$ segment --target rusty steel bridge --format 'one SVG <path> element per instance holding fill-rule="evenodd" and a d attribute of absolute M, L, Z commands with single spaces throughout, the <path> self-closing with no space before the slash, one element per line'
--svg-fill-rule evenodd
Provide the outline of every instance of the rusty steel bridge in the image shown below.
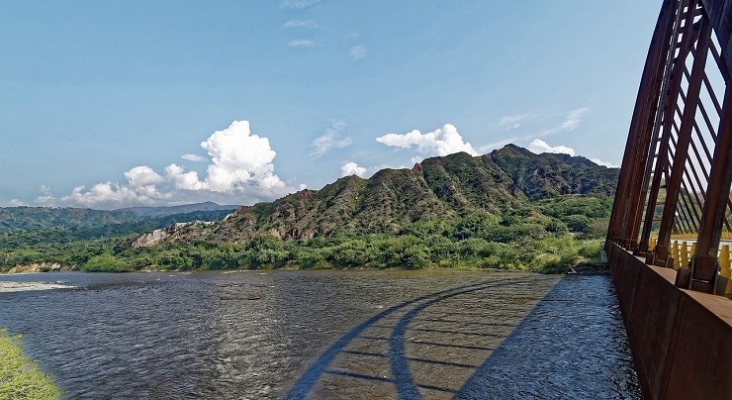
<path fill-rule="evenodd" d="M 645 399 L 732 399 L 732 302 L 724 296 L 731 296 L 729 249 L 723 240 L 732 237 L 730 186 L 732 179 L 732 93 L 730 72 L 732 68 L 732 0 L 664 0 L 651 41 L 632 117 L 605 246 L 611 267 L 613 278 Z M 684 251 L 679 253 L 679 240 Z M 686 244 L 693 244 L 689 253 Z"/>

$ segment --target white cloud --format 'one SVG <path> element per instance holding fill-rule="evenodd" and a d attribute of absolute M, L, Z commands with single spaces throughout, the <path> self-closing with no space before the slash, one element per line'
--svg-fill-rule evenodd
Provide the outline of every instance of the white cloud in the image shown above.
<path fill-rule="evenodd" d="M 585 107 L 572 110 L 561 124 L 556 127 L 543 131 L 539 136 L 545 136 L 560 132 L 565 132 L 575 130 L 579 125 L 582 120 L 583 115 L 589 111 L 589 108 Z"/>
<path fill-rule="evenodd" d="M 592 158 L 589 160 L 593 162 L 596 164 L 610 168 L 619 168 L 619 165 L 616 165 L 612 163 L 603 161 L 597 158 Z"/>
<path fill-rule="evenodd" d="M 43 196 L 36 199 L 36 203 L 43 205 L 88 207 L 91 208 L 116 208 L 131 205 L 154 205 L 159 204 L 170 198 L 171 194 L 166 194 L 160 193 L 154 185 L 147 185 L 136 187 L 109 182 L 95 184 L 86 192 L 84 186 L 79 186 L 73 189 L 72 194 L 58 198 L 50 196 Z"/>
<path fill-rule="evenodd" d="M 536 154 L 547 153 L 559 153 L 568 154 L 571 156 L 575 156 L 575 151 L 571 148 L 561 145 L 552 147 L 545 142 L 539 139 L 535 139 L 528 145 L 528 150 Z"/>
<path fill-rule="evenodd" d="M 39 189 L 42 195 L 47 196 L 51 195 L 51 189 L 50 187 L 45 185 L 41 185 L 41 186 Z"/>
<path fill-rule="evenodd" d="M 271 148 L 267 138 L 251 134 L 248 121 L 235 121 L 226 129 L 214 132 L 201 146 L 210 155 L 211 161 L 207 168 L 205 177 L 201 179 L 197 171 L 187 171 L 182 167 L 172 163 L 166 167 L 164 177 L 147 166 L 136 166 L 123 174 L 128 181 L 124 184 L 114 183 L 110 181 L 96 184 L 87 190 L 84 186 L 75 187 L 71 194 L 58 198 L 51 196 L 49 191 L 35 200 L 36 204 L 59 206 L 80 206 L 94 208 L 117 208 L 138 205 L 164 205 L 181 204 L 200 201 L 215 201 L 228 204 L 250 204 L 257 201 L 272 200 L 295 190 L 289 187 L 275 174 L 273 161 L 276 154 Z"/>
<path fill-rule="evenodd" d="M 351 137 L 344 137 L 342 133 L 347 125 L 344 121 L 337 120 L 332 122 L 331 126 L 326 129 L 326 133 L 319 137 L 313 140 L 312 145 L 315 149 L 310 155 L 321 156 L 327 153 L 332 149 L 337 148 L 343 148 L 349 146 L 352 142 Z"/>
<path fill-rule="evenodd" d="M 351 161 L 344 163 L 341 167 L 341 177 L 349 176 L 354 175 L 358 176 L 362 178 L 368 178 L 377 172 L 382 169 L 389 168 L 394 168 L 391 166 L 383 164 L 379 166 L 365 167 L 359 166 L 356 162 Z M 398 168 L 406 168 L 402 166 Z"/>
<path fill-rule="evenodd" d="M 314 29 L 318 27 L 313 20 L 293 20 L 287 22 L 282 26 L 285 28 L 298 28 L 307 30 L 312 29 Z"/>
<path fill-rule="evenodd" d="M 531 118 L 530 114 L 522 114 L 520 115 L 511 115 L 502 117 L 498 124 L 498 125 L 506 130 L 509 130 L 518 128 L 524 120 Z"/>
<path fill-rule="evenodd" d="M 464 142 L 462 137 L 454 126 L 450 124 L 446 124 L 441 128 L 431 132 L 423 134 L 417 129 L 405 134 L 398 134 L 392 133 L 376 138 L 377 141 L 388 146 L 397 147 L 408 149 L 415 148 L 421 155 L 428 156 L 442 156 L 463 151 L 475 156 L 479 153 L 468 142 Z"/>
<path fill-rule="evenodd" d="M 147 186 L 154 186 L 159 183 L 163 181 L 162 177 L 149 167 L 145 166 L 139 166 L 135 167 L 124 173 L 124 175 L 128 180 L 128 185 L 133 188 L 137 188 Z"/>
<path fill-rule="evenodd" d="M 290 9 L 303 9 L 318 3 L 322 0 L 282 0 L 280 3 L 280 7 Z"/>
<path fill-rule="evenodd" d="M 478 149 L 481 154 L 484 154 L 492 150 L 503 147 L 504 146 L 517 140 L 516 136 L 511 138 L 506 139 L 496 142 L 487 144 L 479 147 Z"/>
<path fill-rule="evenodd" d="M 368 53 L 366 46 L 360 45 L 356 46 L 351 47 L 349 51 L 351 56 L 354 60 L 360 59 L 366 57 Z"/>
<path fill-rule="evenodd" d="M 348 162 L 341 166 L 341 176 L 343 177 L 347 176 L 354 175 L 361 177 L 364 177 L 367 172 L 367 168 L 359 166 L 354 162 Z"/>
<path fill-rule="evenodd" d="M 288 46 L 293 47 L 310 47 L 314 46 L 314 42 L 310 40 L 293 40 L 288 43 Z"/>
<path fill-rule="evenodd" d="M 228 128 L 222 131 L 217 131 L 201 144 L 202 148 L 207 151 L 213 162 L 208 166 L 206 179 L 200 183 L 204 189 L 221 192 L 240 190 L 252 184 L 267 189 L 286 186 L 273 172 L 274 168 L 273 160 L 276 154 L 270 147 L 268 139 L 251 134 L 248 121 L 234 121 Z"/>
<path fill-rule="evenodd" d="M 196 171 L 190 171 L 186 172 L 184 168 L 175 164 L 165 167 L 165 174 L 167 178 L 173 182 L 176 189 L 193 191 L 196 190 L 205 190 L 205 186 L 202 184 Z"/>
<path fill-rule="evenodd" d="M 192 154 L 185 154 L 180 157 L 183 159 L 194 162 L 201 162 L 206 161 L 206 158 L 203 157 L 198 155 Z"/>
<path fill-rule="evenodd" d="M 18 199 L 12 199 L 8 201 L 4 201 L 0 200 L 0 207 L 15 207 L 28 206 L 29 204 Z"/>

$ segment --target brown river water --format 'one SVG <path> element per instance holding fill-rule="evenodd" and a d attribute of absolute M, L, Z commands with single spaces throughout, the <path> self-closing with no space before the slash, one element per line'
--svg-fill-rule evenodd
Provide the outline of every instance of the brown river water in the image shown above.
<path fill-rule="evenodd" d="M 612 285 L 608 276 L 558 276 L 503 272 L 426 271 L 239 271 L 195 273 L 54 273 L 0 276 L 0 281 L 61 281 L 74 288 L 0 293 L 0 325 L 13 333 L 22 333 L 24 349 L 57 383 L 70 399 L 642 399 Z"/>

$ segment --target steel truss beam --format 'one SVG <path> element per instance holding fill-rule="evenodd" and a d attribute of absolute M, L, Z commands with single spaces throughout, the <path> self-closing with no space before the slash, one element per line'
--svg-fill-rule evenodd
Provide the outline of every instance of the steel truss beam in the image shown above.
<path fill-rule="evenodd" d="M 697 247 L 688 267 L 677 274 L 677 286 L 712 293 L 718 292 L 725 282 L 718 274 L 717 254 L 722 231 L 732 227 L 727 218 L 731 211 L 730 188 L 732 180 L 732 95 L 730 73 L 732 66 L 732 0 L 664 0 L 650 45 L 631 122 L 609 226 L 607 239 L 637 254 L 646 255 L 646 263 L 670 267 L 674 264 L 669 251 L 672 233 L 689 233 L 697 235 Z M 711 79 L 720 76 L 726 86 L 723 98 L 723 104 L 719 104 L 719 79 Z M 657 236 L 657 246 L 651 251 L 648 244 L 652 236 Z M 657 216 L 659 205 L 663 209 L 660 221 Z"/>

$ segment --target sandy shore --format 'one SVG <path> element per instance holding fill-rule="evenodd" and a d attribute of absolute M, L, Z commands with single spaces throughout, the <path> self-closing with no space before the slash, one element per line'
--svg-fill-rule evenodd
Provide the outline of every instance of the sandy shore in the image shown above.
<path fill-rule="evenodd" d="M 0 281 L 0 293 L 5 292 L 31 291 L 44 290 L 55 289 L 74 288 L 71 286 L 59 283 L 45 282 L 16 282 Z"/>

